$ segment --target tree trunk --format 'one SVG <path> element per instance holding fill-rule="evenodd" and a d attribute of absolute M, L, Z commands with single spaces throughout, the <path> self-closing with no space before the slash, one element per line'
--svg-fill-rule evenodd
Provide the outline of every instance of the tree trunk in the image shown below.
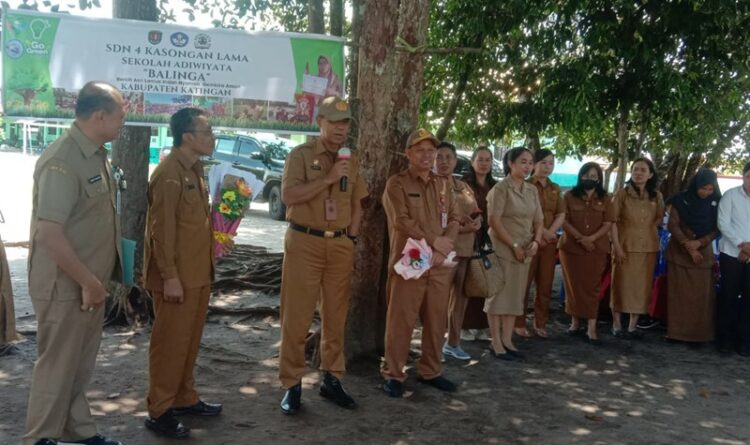
<path fill-rule="evenodd" d="M 126 126 L 122 130 L 118 139 L 112 142 L 112 164 L 122 168 L 129 188 L 122 195 L 122 206 L 121 223 L 123 237 L 136 241 L 136 248 L 134 274 L 135 282 L 139 283 L 140 275 L 142 268 L 142 257 L 145 228 L 145 220 L 147 208 L 147 196 L 149 165 L 149 153 L 151 128 L 142 126 Z M 142 0 L 138 1 L 124 0 L 113 0 L 113 17 L 146 21 L 157 21 L 159 15 L 156 0 Z"/>
<path fill-rule="evenodd" d="M 362 9 L 360 6 L 361 0 L 352 0 L 352 41 L 356 46 L 350 51 L 349 62 L 349 66 L 347 78 L 347 86 L 348 96 L 352 98 L 357 96 L 358 84 L 359 62 L 359 46 L 361 39 Z M 352 134 L 357 134 L 353 130 Z"/>
<path fill-rule="evenodd" d="M 541 147 L 538 131 L 532 130 L 527 133 L 526 139 L 526 148 L 533 153 L 540 149 L 540 145 Z"/>
<path fill-rule="evenodd" d="M 619 158 L 617 178 L 614 191 L 618 191 L 624 186 L 628 163 L 628 156 L 627 143 L 628 135 L 629 105 L 621 104 L 620 114 L 618 120 L 616 129 L 617 133 L 618 153 Z"/>
<path fill-rule="evenodd" d="M 461 103 L 468 84 L 468 82 L 475 69 L 476 64 L 472 63 L 480 56 L 476 55 L 465 55 L 467 59 L 463 65 L 452 97 L 446 108 L 442 122 L 435 135 L 439 140 L 443 140 L 447 136 L 448 132 L 454 121 L 457 113 L 459 104 Z M 478 36 L 474 42 L 461 46 L 474 47 L 481 47 L 483 44 L 483 36 Z"/>
<path fill-rule="evenodd" d="M 344 4 L 343 0 L 330 0 L 330 34 L 336 36 L 343 36 L 343 20 Z"/>
<path fill-rule="evenodd" d="M 405 53 L 395 54 L 394 44 L 397 34 L 414 46 L 423 45 L 426 39 L 430 0 L 403 2 L 396 0 L 362 0 L 362 12 L 361 45 L 359 51 L 359 70 L 357 96 L 360 104 L 359 111 L 358 153 L 362 162 L 361 173 L 367 184 L 370 196 L 364 210 L 360 245 L 356 253 L 352 296 L 347 329 L 347 353 L 349 358 L 364 356 L 372 357 L 381 352 L 383 347 L 385 320 L 385 289 L 388 272 L 385 266 L 388 254 L 386 220 L 381 201 L 386 180 L 393 171 L 403 168 L 404 161 L 401 155 L 407 134 L 416 127 L 420 97 L 423 85 L 423 56 Z"/>
<path fill-rule="evenodd" d="M 323 0 L 308 0 L 308 33 L 313 33 L 322 34 L 325 32 L 324 19 L 324 13 Z"/>

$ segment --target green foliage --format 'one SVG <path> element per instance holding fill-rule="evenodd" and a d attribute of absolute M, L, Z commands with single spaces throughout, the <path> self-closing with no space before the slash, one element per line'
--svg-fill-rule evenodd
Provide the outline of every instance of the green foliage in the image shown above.
<path fill-rule="evenodd" d="M 653 1 L 598 0 L 474 2 L 459 0 L 435 1 L 429 39 L 430 47 L 482 46 L 485 52 L 479 57 L 463 54 L 433 55 L 427 66 L 422 110 L 424 123 L 439 124 L 466 71 L 471 74 L 448 134 L 451 139 L 473 143 L 501 141 L 510 135 L 551 136 L 559 153 L 570 155 L 603 155 L 611 159 L 616 156 L 615 121 L 623 110 L 630 116 L 628 146 L 632 156 L 644 150 L 657 158 L 674 151 L 706 153 L 707 160 L 713 164 L 732 159 L 725 154 L 736 154 L 748 138 L 749 106 L 750 14 L 748 2 L 721 0 L 657 2 Z"/>

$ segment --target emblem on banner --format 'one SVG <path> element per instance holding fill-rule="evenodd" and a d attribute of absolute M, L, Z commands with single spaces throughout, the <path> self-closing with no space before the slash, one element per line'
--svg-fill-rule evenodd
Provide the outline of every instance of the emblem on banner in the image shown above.
<path fill-rule="evenodd" d="M 189 40 L 189 39 L 188 35 L 182 32 L 175 32 L 170 36 L 170 40 L 173 46 L 178 47 L 184 47 L 188 44 Z"/>
<path fill-rule="evenodd" d="M 6 53 L 10 59 L 18 59 L 22 57 L 24 53 L 24 47 L 22 43 L 18 40 L 12 40 L 6 44 L 5 49 Z"/>
<path fill-rule="evenodd" d="M 153 30 L 148 32 L 148 40 L 152 45 L 156 45 L 160 43 L 162 40 L 162 31 Z"/>
<path fill-rule="evenodd" d="M 206 34 L 200 33 L 195 36 L 194 41 L 194 45 L 196 49 L 209 49 L 211 46 L 211 40 L 210 36 Z"/>

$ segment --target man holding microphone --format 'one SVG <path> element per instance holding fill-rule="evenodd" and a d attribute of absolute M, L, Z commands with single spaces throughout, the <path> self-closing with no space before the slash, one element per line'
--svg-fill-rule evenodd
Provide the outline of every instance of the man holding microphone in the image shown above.
<path fill-rule="evenodd" d="M 350 295 L 354 248 L 359 231 L 362 210 L 361 201 L 368 194 L 365 183 L 359 173 L 359 160 L 344 146 L 349 130 L 351 112 L 347 103 L 338 97 L 327 97 L 321 102 L 317 119 L 321 137 L 295 148 L 288 156 L 282 180 L 282 198 L 287 207 L 287 218 L 289 225 L 285 238 L 281 293 L 281 339 L 279 376 L 282 386 L 287 390 L 280 404 L 283 414 L 295 414 L 301 407 L 301 380 L 305 370 L 305 343 L 318 301 L 321 315 L 320 369 L 324 374 L 320 392 L 322 396 L 345 408 L 354 408 L 357 404 L 344 390 L 340 381 L 345 371 L 344 335 Z"/>

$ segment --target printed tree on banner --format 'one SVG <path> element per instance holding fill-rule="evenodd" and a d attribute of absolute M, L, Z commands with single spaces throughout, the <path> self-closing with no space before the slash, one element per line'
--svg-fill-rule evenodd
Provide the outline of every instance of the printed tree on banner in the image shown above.
<path fill-rule="evenodd" d="M 50 87 L 49 79 L 38 70 L 28 66 L 22 66 L 13 69 L 12 76 L 8 76 L 6 88 L 8 90 L 14 92 L 23 98 L 24 107 L 30 107 L 34 98 L 40 93 L 48 91 Z"/>

